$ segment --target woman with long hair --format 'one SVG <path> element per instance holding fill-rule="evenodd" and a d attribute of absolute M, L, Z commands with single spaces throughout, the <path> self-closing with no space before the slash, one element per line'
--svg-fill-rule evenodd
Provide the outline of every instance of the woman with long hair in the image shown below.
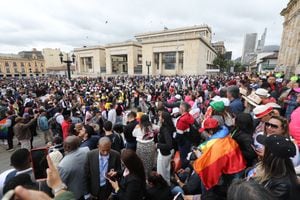
<path fill-rule="evenodd" d="M 272 116 L 265 124 L 264 131 L 264 135 L 268 136 L 273 135 L 281 135 L 291 139 L 294 143 L 296 148 L 296 155 L 292 158 L 291 158 L 293 163 L 295 167 L 299 165 L 300 164 L 299 151 L 298 146 L 294 141 L 292 137 L 290 136 L 289 131 L 289 124 L 287 119 L 283 117 L 279 116 Z"/>
<path fill-rule="evenodd" d="M 121 154 L 121 161 L 125 168 L 119 185 L 118 181 L 114 181 L 109 178 L 107 178 L 115 191 L 118 200 L 140 200 L 144 199 L 146 192 L 146 178 L 143 163 L 142 161 L 133 150 L 128 149 L 124 149 Z"/>
<path fill-rule="evenodd" d="M 254 179 L 264 186 L 268 190 L 273 194 L 273 196 L 279 199 L 293 199 L 291 195 L 295 195 L 295 192 L 300 190 L 294 190 L 298 186 L 296 173 L 292 162 L 290 158 L 296 155 L 296 151 L 295 144 L 288 138 L 284 136 L 275 134 L 270 136 L 262 135 L 258 136 L 258 141 L 265 145 L 264 154 L 261 161 L 258 166 Z"/>
<path fill-rule="evenodd" d="M 236 119 L 235 122 L 235 128 L 233 132 L 232 133 L 232 138 L 238 143 L 244 157 L 247 163 L 247 167 L 249 167 L 253 166 L 254 162 L 257 157 L 257 155 L 252 147 L 254 143 L 253 134 L 254 130 L 253 125 L 253 120 L 250 114 L 246 113 L 241 113 L 239 114 L 238 114 Z"/>
<path fill-rule="evenodd" d="M 162 176 L 169 185 L 170 183 L 170 164 L 171 158 L 174 152 L 173 148 L 172 136 L 175 131 L 176 133 L 176 129 L 173 123 L 171 116 L 168 112 L 164 111 L 160 113 L 160 119 L 161 125 L 158 136 L 158 141 L 156 145 L 158 153 L 157 162 L 157 172 L 162 175 Z"/>
<path fill-rule="evenodd" d="M 153 124 L 149 121 L 149 116 L 147 115 L 143 115 L 140 120 L 139 124 L 137 125 L 133 131 L 132 136 L 136 137 L 137 143 L 137 147 L 136 152 L 138 156 L 142 159 L 145 169 L 145 172 L 147 176 L 152 170 L 154 166 L 155 151 L 155 147 L 154 138 L 156 134 L 159 130 L 159 127 Z"/>

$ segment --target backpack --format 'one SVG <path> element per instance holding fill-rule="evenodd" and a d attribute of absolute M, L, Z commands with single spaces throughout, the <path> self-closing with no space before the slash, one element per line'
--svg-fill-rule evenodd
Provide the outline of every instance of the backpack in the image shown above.
<path fill-rule="evenodd" d="M 43 119 L 43 117 L 40 117 L 38 120 L 38 125 L 40 129 L 40 130 L 44 131 L 49 129 L 48 122 L 48 120 L 47 119 Z"/>

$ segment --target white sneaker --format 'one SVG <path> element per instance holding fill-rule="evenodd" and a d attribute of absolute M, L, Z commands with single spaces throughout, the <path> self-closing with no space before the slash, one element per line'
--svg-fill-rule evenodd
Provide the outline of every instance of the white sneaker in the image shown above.
<path fill-rule="evenodd" d="M 8 145 L 7 140 L 5 140 L 4 143 L 4 145 Z"/>

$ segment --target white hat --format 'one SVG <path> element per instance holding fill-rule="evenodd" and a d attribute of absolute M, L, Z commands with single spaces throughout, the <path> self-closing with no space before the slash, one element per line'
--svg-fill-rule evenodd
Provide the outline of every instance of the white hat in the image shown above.
<path fill-rule="evenodd" d="M 273 108 L 281 108 L 281 106 L 276 103 L 272 102 L 266 104 L 264 105 L 271 106 Z"/>
<path fill-rule="evenodd" d="M 267 105 L 260 105 L 256 106 L 253 110 L 255 120 L 256 119 L 257 119 L 261 118 L 265 116 L 271 112 L 272 112 L 273 108 L 271 106 Z"/>
<path fill-rule="evenodd" d="M 247 96 L 243 96 L 244 99 L 249 103 L 254 106 L 258 106 L 261 102 L 262 100 L 259 96 L 254 93 L 251 93 L 251 94 L 246 97 Z"/>
<path fill-rule="evenodd" d="M 213 101 L 221 101 L 221 97 L 217 95 L 213 97 L 212 100 Z"/>
<path fill-rule="evenodd" d="M 221 101 L 223 101 L 225 107 L 228 107 L 230 104 L 230 102 L 228 98 L 221 98 Z"/>
<path fill-rule="evenodd" d="M 177 94 L 176 96 L 175 94 L 175 98 L 179 100 L 181 100 L 181 95 Z"/>
<path fill-rule="evenodd" d="M 247 90 L 243 88 L 239 88 L 240 95 L 241 93 L 243 96 L 247 96 Z"/>
<path fill-rule="evenodd" d="M 52 161 L 55 166 L 59 166 L 58 165 L 63 158 L 63 156 L 61 152 L 57 150 L 54 151 L 49 154 L 49 158 L 50 157 Z"/>
<path fill-rule="evenodd" d="M 255 94 L 256 94 L 263 97 L 269 97 L 270 95 L 267 90 L 262 88 L 258 88 L 255 92 Z"/>
<path fill-rule="evenodd" d="M 172 115 L 173 115 L 180 112 L 179 108 L 178 107 L 174 107 L 172 110 L 171 116 Z"/>

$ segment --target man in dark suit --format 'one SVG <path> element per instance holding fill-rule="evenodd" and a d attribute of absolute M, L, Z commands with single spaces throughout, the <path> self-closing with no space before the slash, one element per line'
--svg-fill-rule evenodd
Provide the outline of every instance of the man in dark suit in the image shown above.
<path fill-rule="evenodd" d="M 98 143 L 98 149 L 93 150 L 88 153 L 86 162 L 85 166 L 85 170 L 87 183 L 87 188 L 90 195 L 91 199 L 106 200 L 112 192 L 112 188 L 108 181 L 105 177 L 108 177 L 112 179 L 118 174 L 116 173 L 121 171 L 121 162 L 119 153 L 111 149 L 111 140 L 107 137 L 102 137 Z"/>

